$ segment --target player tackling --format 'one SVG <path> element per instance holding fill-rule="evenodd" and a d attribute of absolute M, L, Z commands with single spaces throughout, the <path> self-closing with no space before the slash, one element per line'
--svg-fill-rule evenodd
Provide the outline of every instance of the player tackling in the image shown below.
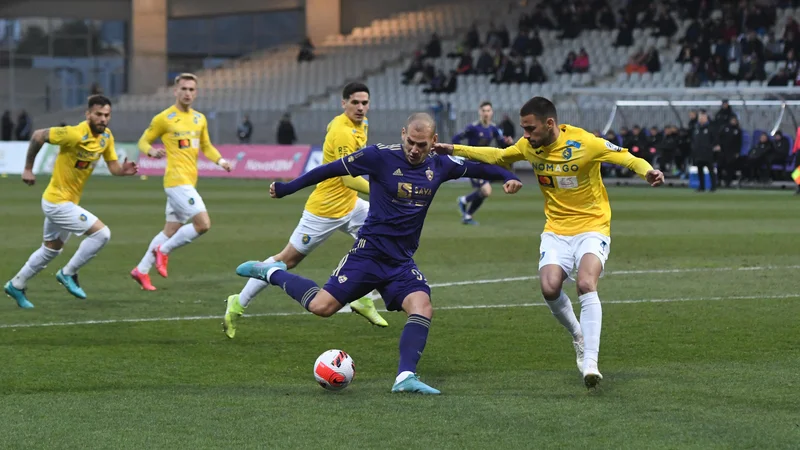
<path fill-rule="evenodd" d="M 196 189 L 198 174 L 197 166 L 198 152 L 202 151 L 207 158 L 230 173 L 231 167 L 212 144 L 210 140 L 205 116 L 191 107 L 197 95 L 197 78 L 194 74 L 184 73 L 177 76 L 174 81 L 175 104 L 154 117 L 138 142 L 138 149 L 152 158 L 168 158 L 163 183 L 167 198 L 166 209 L 166 223 L 163 230 L 153 238 L 142 260 L 130 273 L 131 277 L 141 285 L 142 289 L 151 291 L 156 290 L 149 276 L 149 271 L 155 262 L 157 270 L 162 277 L 167 277 L 168 258 L 172 251 L 190 243 L 210 229 L 210 218 L 203 201 Z M 159 137 L 165 149 L 154 149 L 151 144 Z"/>
<path fill-rule="evenodd" d="M 413 260 L 429 206 L 441 184 L 464 176 L 505 181 L 505 192 L 516 193 L 522 186 L 514 174 L 500 167 L 467 162 L 453 157 L 430 155 L 431 148 L 437 140 L 435 123 L 428 114 L 418 113 L 410 116 L 402 130 L 403 145 L 369 146 L 350 155 L 317 168 L 288 183 L 272 183 L 269 194 L 275 198 L 281 198 L 324 180 L 345 176 L 369 175 L 370 207 L 365 223 L 360 229 L 354 246 L 342 259 L 322 290 L 312 280 L 287 272 L 285 262 L 245 262 L 237 268 L 237 274 L 262 280 L 279 287 L 309 311 L 318 316 L 329 317 L 346 305 L 376 288 L 389 311 L 406 311 L 408 318 L 399 341 L 400 361 L 392 392 L 412 392 L 426 394 L 440 394 L 437 390 L 420 381 L 415 372 L 426 343 L 433 313 L 428 282 Z"/>
<path fill-rule="evenodd" d="M 75 297 L 82 299 L 88 298 L 78 280 L 78 271 L 94 257 L 109 242 L 111 234 L 109 228 L 92 213 L 78 205 L 86 182 L 102 155 L 111 174 L 117 176 L 134 176 L 138 170 L 135 163 L 126 161 L 120 164 L 115 150 L 113 134 L 107 127 L 111 117 L 111 101 L 103 95 L 89 96 L 86 114 L 86 120 L 75 126 L 40 129 L 33 133 L 28 150 L 22 180 L 32 187 L 36 180 L 33 169 L 36 156 L 45 143 L 60 146 L 54 165 L 50 182 L 43 194 L 41 204 L 45 216 L 42 246 L 33 253 L 17 275 L 3 286 L 5 293 L 15 300 L 19 307 L 29 309 L 35 307 L 26 297 L 27 282 L 59 255 L 71 234 L 86 236 L 73 256 L 64 267 L 57 272 L 56 279 Z"/>
<path fill-rule="evenodd" d="M 552 102 L 542 97 L 534 97 L 520 109 L 520 123 L 525 135 L 514 145 L 504 149 L 472 147 L 437 143 L 435 151 L 486 163 L 506 165 L 525 160 L 532 164 L 545 200 L 546 225 L 541 236 L 539 271 L 542 293 L 553 315 L 571 334 L 577 357 L 577 364 L 587 387 L 595 387 L 602 378 L 598 365 L 602 312 L 597 290 L 597 285 L 610 251 L 610 226 L 611 212 L 608 197 L 600 175 L 601 162 L 615 163 L 634 171 L 654 187 L 663 184 L 664 176 L 645 160 L 635 157 L 627 151 L 578 127 L 558 123 L 556 108 Z M 581 307 L 580 323 L 576 318 L 570 299 L 561 289 L 567 277 L 574 279 L 573 272 L 577 272 L 577 290 Z"/>
<path fill-rule="evenodd" d="M 366 220 L 370 203 L 358 197 L 358 193 L 370 194 L 369 183 L 362 177 L 345 174 L 340 177 L 327 179 L 318 184 L 307 200 L 301 219 L 283 250 L 267 259 L 267 263 L 278 261 L 285 263 L 288 269 L 293 269 L 308 255 L 338 230 L 350 234 L 354 239 Z M 344 86 L 342 93 L 342 107 L 345 111 L 328 124 L 326 137 L 323 146 L 323 164 L 331 163 L 366 146 L 368 135 L 368 123 L 366 115 L 369 109 L 370 92 L 365 84 L 354 82 Z M 227 337 L 234 338 L 238 319 L 253 298 L 270 284 L 256 279 L 250 279 L 239 294 L 229 296 L 223 323 L 223 329 Z M 349 304 L 352 310 L 378 326 L 387 328 L 388 324 L 377 311 L 371 298 L 364 297 Z"/>

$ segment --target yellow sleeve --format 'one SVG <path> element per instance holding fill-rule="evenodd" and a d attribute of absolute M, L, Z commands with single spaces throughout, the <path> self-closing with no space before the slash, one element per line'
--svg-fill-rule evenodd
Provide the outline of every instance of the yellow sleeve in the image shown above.
<path fill-rule="evenodd" d="M 364 178 L 360 176 L 355 177 L 349 176 L 342 176 L 341 178 L 344 185 L 349 188 L 361 193 L 368 194 L 370 193 L 369 184 Z"/>
<path fill-rule="evenodd" d="M 204 122 L 201 136 L 200 141 L 200 148 L 204 155 L 211 161 L 217 164 L 222 157 L 220 153 L 211 143 L 210 138 L 208 132 L 207 123 L 204 117 Z"/>
<path fill-rule="evenodd" d="M 489 147 L 473 147 L 462 145 L 454 145 L 454 156 L 463 157 L 470 160 L 496 165 L 509 166 L 515 162 L 526 160 L 524 154 L 519 148 L 519 142 L 504 149 Z"/>
<path fill-rule="evenodd" d="M 74 146 L 81 141 L 82 137 L 76 127 L 70 126 L 63 127 L 51 127 L 46 140 L 49 144 L 68 147 Z"/>
<path fill-rule="evenodd" d="M 140 151 L 147 155 L 152 148 L 152 142 L 164 135 L 166 127 L 164 117 L 160 114 L 153 118 L 149 127 L 144 132 L 140 138 L 137 145 Z"/>
<path fill-rule="evenodd" d="M 115 141 L 113 135 L 110 134 L 109 141 L 107 146 L 103 154 L 103 159 L 107 162 L 119 160 L 115 150 Z"/>
<path fill-rule="evenodd" d="M 344 131 L 340 130 L 335 131 L 331 140 L 331 144 L 336 158 L 340 159 L 357 151 L 357 144 L 355 140 L 349 132 L 349 129 L 345 129 Z M 369 183 L 361 176 L 353 177 L 348 175 L 341 177 L 343 184 L 347 187 L 361 193 L 369 194 Z"/>
<path fill-rule="evenodd" d="M 644 178 L 648 171 L 653 170 L 653 167 L 646 160 L 636 157 L 630 153 L 625 148 L 619 147 L 604 139 L 593 136 L 590 142 L 590 148 L 593 153 L 593 160 L 595 161 L 612 163 L 621 166 L 625 167 L 637 173 L 640 177 Z"/>

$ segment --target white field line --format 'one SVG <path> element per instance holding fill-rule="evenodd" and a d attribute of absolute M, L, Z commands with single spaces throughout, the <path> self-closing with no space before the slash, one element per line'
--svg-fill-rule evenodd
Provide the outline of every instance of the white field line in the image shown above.
<path fill-rule="evenodd" d="M 199 316 L 165 317 L 118 319 L 19 324 L 0 324 L 0 329 L 9 329 L 84 325 L 106 324 L 208 320 L 221 319 L 221 315 L 214 316 Z M 800 298 L 800 294 L 783 294 L 779 295 L 729 296 L 694 297 L 681 297 L 654 299 L 601 300 L 605 304 L 671 303 L 675 302 L 774 299 Z M 759 271 L 779 269 L 800 269 L 800 266 L 757 266 L 753 267 L 736 268 L 732 267 L 717 268 L 667 269 L 610 271 L 607 275 L 629 275 L 708 272 Z M 485 309 L 496 309 L 526 307 L 545 306 L 543 302 L 535 303 L 500 304 L 490 305 L 469 305 L 435 306 L 435 311 Z M 429 284 L 433 288 L 532 280 L 538 279 L 538 276 L 526 276 L 524 277 L 515 277 Z M 297 316 L 309 314 L 303 311 L 294 312 L 280 312 L 248 314 L 247 317 L 268 317 Z"/>

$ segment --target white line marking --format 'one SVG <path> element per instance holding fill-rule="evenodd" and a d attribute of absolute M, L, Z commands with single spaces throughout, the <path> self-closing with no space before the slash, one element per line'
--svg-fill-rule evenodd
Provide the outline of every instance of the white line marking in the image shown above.
<path fill-rule="evenodd" d="M 613 275 L 630 275 L 653 274 L 676 274 L 685 273 L 718 272 L 751 271 L 758 271 L 782 269 L 800 269 L 800 265 L 790 265 L 788 266 L 764 266 L 742 267 L 702 268 L 680 269 L 657 269 L 633 270 L 611 271 L 606 272 L 606 276 Z M 537 274 L 532 276 L 527 276 L 503 278 L 494 279 L 472 280 L 456 282 L 436 283 L 430 285 L 431 288 L 436 287 L 445 287 L 469 285 L 498 283 L 520 281 L 526 281 L 540 279 Z"/>
<path fill-rule="evenodd" d="M 33 323 L 25 324 L 0 324 L 0 329 L 6 329 L 106 324 L 181 321 L 189 321 L 221 319 L 221 316 L 187 316 L 183 317 L 166 317 L 94 320 L 67 322 Z M 726 267 L 718 268 L 662 269 L 609 271 L 606 275 L 672 274 L 677 273 L 756 271 L 783 269 L 800 269 L 800 265 L 783 266 Z M 800 294 L 794 295 L 786 294 L 773 296 L 740 296 L 651 299 L 616 300 L 602 300 L 607 304 L 665 303 L 689 301 L 715 301 L 724 300 L 800 298 Z M 430 284 L 431 288 L 523 281 L 538 279 L 538 276 L 524 276 L 493 279 L 473 280 Z M 460 305 L 435 307 L 436 311 L 450 310 L 490 309 L 541 306 L 545 303 L 521 303 L 519 304 L 482 305 Z M 308 314 L 307 312 L 281 312 L 254 314 L 246 315 L 250 317 L 264 317 L 297 316 Z"/>
<path fill-rule="evenodd" d="M 0 329 L 11 329 L 84 325 L 156 322 L 212 320 L 222 320 L 222 315 L 216 316 L 197 316 L 175 317 L 122 319 L 96 320 L 69 322 L 57 322 L 33 324 L 16 324 L 0 325 Z M 665 303 L 699 301 L 754 300 L 800 298 L 800 294 L 782 294 L 777 295 L 729 296 L 703 297 L 683 297 L 656 299 L 603 300 L 602 303 L 607 304 Z M 442 306 L 435 307 L 435 311 L 487 309 L 499 309 L 546 306 L 543 302 L 538 303 L 501 304 L 491 305 L 464 305 Z M 249 314 L 245 317 L 274 317 L 307 315 L 311 313 L 298 311 L 299 312 L 280 312 Z M 385 310 L 378 310 L 385 313 Z"/>

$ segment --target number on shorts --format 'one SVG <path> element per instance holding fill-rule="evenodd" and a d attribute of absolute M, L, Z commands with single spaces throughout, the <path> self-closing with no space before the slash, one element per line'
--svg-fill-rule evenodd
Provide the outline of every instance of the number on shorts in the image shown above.
<path fill-rule="evenodd" d="M 416 277 L 417 280 L 426 282 L 427 284 L 427 281 L 424 276 L 417 268 L 411 270 L 412 274 Z"/>

